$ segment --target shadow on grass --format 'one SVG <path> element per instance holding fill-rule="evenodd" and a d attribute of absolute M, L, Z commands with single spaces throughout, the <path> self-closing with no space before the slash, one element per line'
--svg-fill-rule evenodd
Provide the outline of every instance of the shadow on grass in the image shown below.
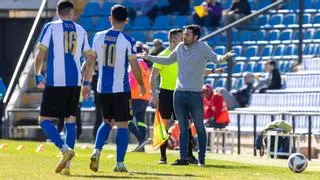
<path fill-rule="evenodd" d="M 199 177 L 201 176 L 197 176 L 192 174 L 176 174 L 164 173 L 148 172 L 131 172 L 129 173 L 140 175 L 148 175 L 159 176 L 163 176 L 178 177 Z"/>
<path fill-rule="evenodd" d="M 70 177 L 86 178 L 94 179 L 95 178 L 101 178 L 116 179 L 160 179 L 156 177 L 142 177 L 130 176 L 126 176 L 118 175 L 120 176 L 112 175 L 70 175 Z M 132 173 L 127 174 L 129 175 Z"/>
<path fill-rule="evenodd" d="M 243 166 L 239 165 L 241 166 L 237 165 L 239 166 L 235 165 L 215 165 L 209 164 L 204 166 L 206 167 L 204 168 L 210 168 L 225 169 L 246 169 L 250 167 L 248 166 Z"/>

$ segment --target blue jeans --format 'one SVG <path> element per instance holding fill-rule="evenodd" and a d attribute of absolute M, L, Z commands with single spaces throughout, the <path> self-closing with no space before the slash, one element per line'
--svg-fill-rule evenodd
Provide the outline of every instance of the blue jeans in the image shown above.
<path fill-rule="evenodd" d="M 205 161 L 206 144 L 207 138 L 205 129 L 203 121 L 203 104 L 201 94 L 201 92 L 179 91 L 174 91 L 174 110 L 179 123 L 180 133 L 179 140 L 180 138 L 180 159 L 188 160 L 188 153 L 189 135 L 188 131 L 189 123 L 189 119 L 190 115 L 195 125 L 198 136 L 199 150 L 198 156 L 199 161 Z"/>

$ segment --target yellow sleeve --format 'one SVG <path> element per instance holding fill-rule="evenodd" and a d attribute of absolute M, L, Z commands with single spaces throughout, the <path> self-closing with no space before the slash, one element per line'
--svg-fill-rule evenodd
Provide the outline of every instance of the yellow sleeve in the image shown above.
<path fill-rule="evenodd" d="M 160 70 L 163 68 L 163 65 L 155 63 L 153 64 L 153 68 L 156 68 Z"/>

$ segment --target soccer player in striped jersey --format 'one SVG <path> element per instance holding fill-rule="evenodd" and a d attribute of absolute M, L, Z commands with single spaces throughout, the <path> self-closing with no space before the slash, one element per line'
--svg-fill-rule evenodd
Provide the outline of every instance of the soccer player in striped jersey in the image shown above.
<path fill-rule="evenodd" d="M 40 36 L 35 63 L 35 79 L 37 87 L 44 89 L 41 105 L 39 123 L 45 134 L 62 152 L 62 157 L 56 167 L 55 172 L 59 173 L 66 168 L 70 162 L 74 155 L 74 148 L 76 135 L 75 126 L 75 118 L 77 106 L 79 101 L 80 91 L 82 80 L 82 76 L 80 63 L 80 59 L 83 54 L 88 61 L 94 61 L 94 54 L 90 48 L 87 37 L 87 32 L 79 25 L 73 22 L 74 14 L 74 6 L 72 2 L 65 0 L 60 0 L 57 5 L 57 15 L 59 16 L 59 20 L 50 22 L 45 25 Z M 57 130 L 51 120 L 64 116 L 65 118 L 66 141 L 65 142 L 61 139 Z M 46 77 L 44 78 L 41 74 L 42 65 L 45 59 L 47 59 L 46 66 Z M 89 71 L 87 71 L 86 80 L 90 80 Z M 70 174 L 68 166 L 66 170 L 66 174 Z M 87 86 L 89 81 L 84 81 L 83 84 Z"/>
<path fill-rule="evenodd" d="M 98 63 L 99 76 L 98 79 L 97 90 L 99 94 L 103 115 L 104 121 L 99 128 L 96 137 L 94 150 L 91 157 L 90 169 L 96 172 L 99 167 L 99 159 L 103 146 L 108 138 L 113 125 L 117 126 L 116 142 L 117 146 L 117 152 L 116 165 L 114 169 L 115 172 L 128 172 L 123 163 L 128 144 L 128 122 L 130 118 L 130 105 L 131 97 L 128 74 L 128 69 L 129 63 L 140 88 L 141 95 L 145 95 L 145 89 L 142 78 L 141 71 L 137 62 L 135 41 L 133 39 L 122 32 L 126 23 L 128 22 L 128 14 L 126 6 L 116 5 L 111 8 L 111 15 L 109 19 L 113 28 L 96 33 L 93 42 L 93 50 L 96 54 Z"/>

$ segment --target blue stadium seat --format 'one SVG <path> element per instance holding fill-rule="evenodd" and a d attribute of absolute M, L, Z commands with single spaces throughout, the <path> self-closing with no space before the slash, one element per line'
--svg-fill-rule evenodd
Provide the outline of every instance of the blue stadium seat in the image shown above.
<path fill-rule="evenodd" d="M 203 3 L 203 0 L 194 0 L 192 4 L 192 7 L 200 5 Z"/>
<path fill-rule="evenodd" d="M 235 74 L 243 72 L 244 66 L 244 62 L 239 62 L 237 63 L 233 66 L 232 73 Z"/>
<path fill-rule="evenodd" d="M 240 34 L 237 30 L 233 30 L 235 31 L 232 31 L 232 39 L 233 43 L 239 43 L 239 34 Z"/>
<path fill-rule="evenodd" d="M 283 24 L 287 27 L 291 27 L 292 25 L 296 25 L 297 21 L 296 20 L 296 14 L 288 14 L 286 15 L 285 16 L 283 22 Z"/>
<path fill-rule="evenodd" d="M 258 10 L 263 8 L 271 4 L 271 1 L 261 0 L 257 1 L 255 1 L 255 9 L 257 9 Z"/>
<path fill-rule="evenodd" d="M 218 44 L 222 44 L 222 40 L 221 35 L 216 35 L 208 39 L 208 44 L 211 46 L 213 46 Z"/>
<path fill-rule="evenodd" d="M 149 30 L 150 28 L 150 19 L 146 16 L 139 16 L 137 17 L 136 17 L 133 23 L 132 28 L 134 30 Z"/>
<path fill-rule="evenodd" d="M 214 48 L 214 52 L 220 55 L 222 55 L 226 53 L 226 50 L 224 46 L 217 46 Z"/>
<path fill-rule="evenodd" d="M 131 35 L 136 41 L 140 41 L 144 43 L 147 41 L 145 33 L 137 31 L 133 32 Z"/>
<path fill-rule="evenodd" d="M 250 62 L 249 62 L 244 66 L 244 70 L 242 71 L 247 72 L 253 72 L 255 67 L 255 65 L 256 63 L 252 61 Z"/>
<path fill-rule="evenodd" d="M 231 7 L 232 1 L 233 0 L 223 0 L 225 1 L 221 1 L 222 5 L 224 9 L 229 9 Z M 202 2 L 203 2 L 203 1 L 202 0 Z"/>
<path fill-rule="evenodd" d="M 294 54 L 294 50 L 297 48 L 296 45 L 292 44 L 287 46 L 284 48 L 283 57 L 283 59 L 292 59 Z"/>
<path fill-rule="evenodd" d="M 105 17 L 100 17 L 97 22 L 96 26 L 96 30 L 99 31 L 105 30 L 110 28 L 111 26 L 111 25 L 107 16 L 103 16 Z"/>
<path fill-rule="evenodd" d="M 240 33 L 240 37 L 239 35 L 238 39 L 240 42 L 248 41 L 252 41 L 253 36 L 253 32 L 251 31 L 243 31 Z"/>
<path fill-rule="evenodd" d="M 307 13 L 304 13 L 303 18 L 303 27 L 312 27 L 311 16 L 312 18 L 311 14 Z"/>
<path fill-rule="evenodd" d="M 109 2 L 105 2 L 102 7 L 99 11 L 99 15 L 105 16 L 109 16 L 111 14 L 111 10 L 112 6 L 113 6 L 117 3 Z"/>
<path fill-rule="evenodd" d="M 308 30 L 304 31 L 304 42 L 312 42 L 313 39 L 314 29 L 306 29 Z"/>
<path fill-rule="evenodd" d="M 207 63 L 206 66 L 206 68 L 212 69 L 216 69 L 217 67 L 217 65 L 213 63 Z"/>
<path fill-rule="evenodd" d="M 238 45 L 240 46 L 234 46 L 231 48 L 235 51 L 236 57 L 238 56 L 239 57 L 240 56 L 241 58 L 242 54 L 242 46 Z"/>
<path fill-rule="evenodd" d="M 303 55 L 311 55 L 313 52 L 314 45 L 312 44 L 306 44 L 304 45 L 303 46 Z"/>
<path fill-rule="evenodd" d="M 87 4 L 84 9 L 84 11 L 81 16 L 94 16 L 98 15 L 99 10 L 100 8 L 100 4 L 96 2 L 91 2 L 87 3 Z"/>
<path fill-rule="evenodd" d="M 268 21 L 269 17 L 268 15 L 259 15 L 254 21 L 251 26 L 256 27 L 258 27 L 266 25 L 267 21 Z"/>
<path fill-rule="evenodd" d="M 222 78 L 221 79 L 217 79 L 215 83 L 215 87 L 214 85 L 215 88 L 220 87 L 226 87 L 226 79 Z"/>
<path fill-rule="evenodd" d="M 173 20 L 172 28 L 184 28 L 182 27 L 186 25 L 189 24 L 188 16 L 176 16 Z"/>
<path fill-rule="evenodd" d="M 247 59 L 252 60 L 258 60 L 261 58 L 257 57 L 258 55 L 258 46 L 254 45 L 252 46 L 248 46 L 244 54 L 246 55 L 244 55 Z"/>
<path fill-rule="evenodd" d="M 257 42 L 257 44 L 268 44 L 268 42 L 266 40 L 266 34 L 265 30 L 258 30 L 260 31 L 256 31 L 255 36 L 255 38 L 254 38 Z"/>
<path fill-rule="evenodd" d="M 153 34 L 152 39 L 160 39 L 164 42 L 167 42 L 168 40 L 168 36 L 166 32 L 155 32 L 157 33 Z"/>
<path fill-rule="evenodd" d="M 279 72 L 284 73 L 285 71 L 285 61 L 278 61 L 277 63 L 277 67 L 279 71 Z"/>
<path fill-rule="evenodd" d="M 313 21 L 313 27 L 320 27 L 320 13 L 319 13 L 315 15 L 314 14 Z M 320 0 L 318 1 L 320 2 Z M 320 3 L 318 4 L 320 5 Z"/>
<path fill-rule="evenodd" d="M 272 58 L 275 59 L 281 59 L 284 51 L 285 45 L 279 45 L 277 46 L 276 46 L 274 51 L 273 54 Z"/>
<path fill-rule="evenodd" d="M 214 80 L 215 82 L 214 78 L 211 78 L 209 77 L 205 79 L 204 84 L 210 84 L 213 88 L 214 86 Z"/>
<path fill-rule="evenodd" d="M 318 43 L 320 42 L 320 29 L 317 29 L 314 33 L 313 42 Z"/>
<path fill-rule="evenodd" d="M 92 18 L 88 17 L 81 17 L 78 21 L 78 25 L 79 23 L 82 27 L 88 31 L 93 31 L 95 29 Z"/>
<path fill-rule="evenodd" d="M 264 60 L 266 60 L 270 59 L 271 55 L 273 51 L 273 45 L 266 45 L 262 51 L 261 54 L 261 58 Z"/>
<path fill-rule="evenodd" d="M 283 43 L 290 43 L 290 42 L 292 38 L 293 31 L 291 29 L 287 29 L 287 30 L 282 31 L 280 35 L 280 39 L 282 42 Z"/>
<path fill-rule="evenodd" d="M 171 25 L 169 24 L 171 24 L 171 20 L 170 20 L 169 16 L 157 16 L 155 19 L 154 23 L 152 27 L 153 30 L 165 30 L 170 29 Z"/>
<path fill-rule="evenodd" d="M 168 1 L 169 0 L 160 0 L 159 2 L 158 0 L 156 4 L 158 8 L 160 8 L 165 7 L 170 5 Z"/>
<path fill-rule="evenodd" d="M 259 61 L 261 62 L 256 63 L 256 65 L 253 72 L 256 73 L 263 73 L 264 71 L 265 62 L 263 61 Z"/>
<path fill-rule="evenodd" d="M 275 15 L 271 16 L 270 21 L 269 19 L 268 25 L 273 26 L 278 25 L 282 25 L 283 23 L 282 24 L 283 20 L 283 14 L 273 14 Z"/>
<path fill-rule="evenodd" d="M 269 32 L 266 39 L 267 41 L 272 41 L 279 40 L 280 32 L 279 30 L 273 30 L 269 31 Z M 273 42 L 269 42 L 271 43 Z"/>
<path fill-rule="evenodd" d="M 244 81 L 243 78 L 238 78 L 234 80 L 233 87 L 232 89 L 239 89 L 244 85 Z"/>

